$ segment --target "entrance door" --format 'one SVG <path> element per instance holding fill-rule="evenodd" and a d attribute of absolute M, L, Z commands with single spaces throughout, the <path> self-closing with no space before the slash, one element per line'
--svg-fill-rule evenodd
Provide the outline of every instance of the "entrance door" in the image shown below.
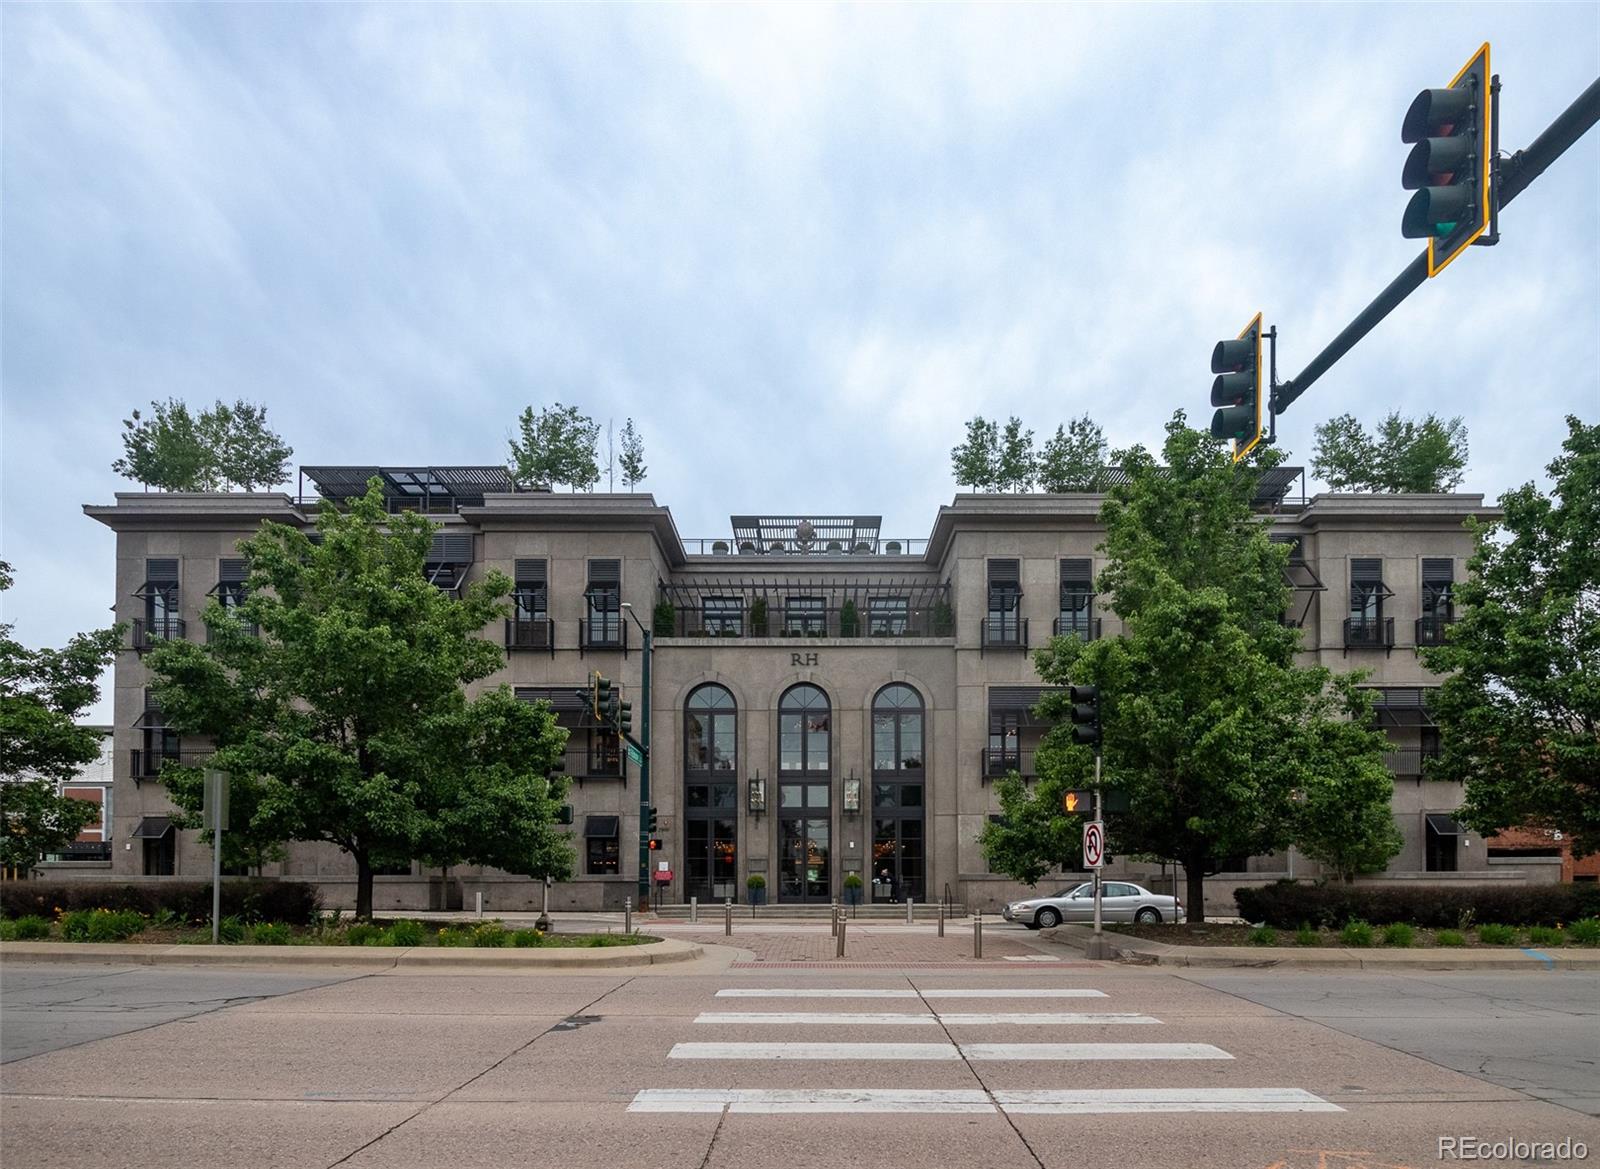
<path fill-rule="evenodd" d="M 685 896 L 707 901 L 738 900 L 736 884 L 736 837 L 734 820 L 691 818 L 686 821 L 686 875 Z"/>
<path fill-rule="evenodd" d="M 922 819 L 875 818 L 872 857 L 872 901 L 877 902 L 901 902 L 909 898 L 921 903 L 925 899 L 925 864 Z"/>
<path fill-rule="evenodd" d="M 831 831 L 829 783 L 780 783 L 779 899 L 791 902 L 827 902 L 832 896 L 831 871 Z"/>

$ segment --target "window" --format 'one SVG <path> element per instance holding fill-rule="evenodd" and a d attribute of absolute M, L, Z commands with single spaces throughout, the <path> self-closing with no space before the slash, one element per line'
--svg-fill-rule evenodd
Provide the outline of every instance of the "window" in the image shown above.
<path fill-rule="evenodd" d="M 179 561 L 174 558 L 146 560 L 145 582 L 135 595 L 144 602 L 144 615 L 135 621 L 134 640 L 136 649 L 145 649 L 155 641 L 184 638 L 184 623 L 180 615 Z"/>
<path fill-rule="evenodd" d="M 1087 557 L 1060 560 L 1060 605 L 1056 633 L 1060 635 L 1074 634 L 1084 640 L 1093 638 L 1093 605 L 1092 562 Z"/>
<path fill-rule="evenodd" d="M 1441 752 L 1441 733 L 1439 728 L 1435 726 L 1425 726 L 1420 728 L 1420 755 L 1423 760 L 1440 757 Z"/>
<path fill-rule="evenodd" d="M 825 634 L 825 599 L 820 597 L 787 597 L 785 603 L 783 633 L 787 636 L 821 636 Z"/>
<path fill-rule="evenodd" d="M 922 772 L 924 765 L 924 711 L 922 699 L 915 688 L 896 682 L 880 690 L 874 700 L 872 715 L 873 737 L 873 769 L 875 773 L 891 773 L 907 771 Z"/>
<path fill-rule="evenodd" d="M 1353 622 L 1365 625 L 1374 625 L 1382 619 L 1385 588 L 1382 579 L 1382 559 L 1351 559 L 1350 617 Z"/>
<path fill-rule="evenodd" d="M 219 605 L 234 619 L 243 622 L 239 612 L 248 595 L 246 584 L 248 573 L 247 561 L 242 558 L 225 558 L 219 561 L 218 583 L 212 591 Z M 254 625 L 246 624 L 246 628 L 253 634 L 257 632 Z"/>
<path fill-rule="evenodd" d="M 742 597 L 704 597 L 702 604 L 702 620 L 705 633 L 712 636 L 722 636 L 743 637 L 744 614 Z"/>
<path fill-rule="evenodd" d="M 590 875 L 615 875 L 619 874 L 620 854 L 619 838 L 620 828 L 620 817 L 613 815 L 590 815 L 585 818 L 586 872 Z"/>
<path fill-rule="evenodd" d="M 906 635 L 909 629 L 909 605 L 907 597 L 873 597 L 868 599 L 868 637 L 893 637 Z"/>
<path fill-rule="evenodd" d="M 1462 831 L 1452 815 L 1441 813 L 1426 813 L 1425 818 L 1425 871 L 1457 871 L 1457 845 Z"/>
<path fill-rule="evenodd" d="M 132 772 L 134 778 L 152 778 L 158 776 L 165 761 L 179 759 L 181 751 L 181 740 L 177 732 L 166 726 L 163 714 L 152 692 L 146 688 L 143 712 L 134 726 L 141 731 L 141 747 L 134 750 Z"/>
<path fill-rule="evenodd" d="M 735 701 L 731 693 L 721 685 L 710 684 L 699 687 L 690 694 L 685 711 L 685 771 L 692 773 L 715 772 L 733 772 L 736 767 L 737 733 L 736 726 L 737 714 Z"/>
<path fill-rule="evenodd" d="M 1020 605 L 1021 596 L 1019 561 L 1012 559 L 990 559 L 988 563 L 988 595 L 984 642 L 994 645 L 1023 645 Z"/>
<path fill-rule="evenodd" d="M 1438 645 L 1444 643 L 1446 628 L 1453 620 L 1453 561 L 1449 558 L 1424 558 L 1422 562 L 1421 599 L 1421 616 L 1417 621 L 1416 640 L 1417 645 Z"/>
<path fill-rule="evenodd" d="M 991 712 L 985 765 L 987 776 L 1002 776 L 1013 770 L 1021 770 L 1020 737 L 1020 715 L 1012 711 Z"/>
<path fill-rule="evenodd" d="M 547 560 L 542 558 L 516 559 L 513 598 L 515 607 L 514 619 L 519 622 L 542 622 L 548 618 L 548 575 Z"/>
<path fill-rule="evenodd" d="M 542 701 L 548 704 L 559 726 L 569 731 L 563 773 L 578 778 L 621 778 L 623 774 L 620 737 L 612 730 L 596 726 L 586 700 L 587 685 L 575 683 L 564 687 L 517 687 L 514 692 L 517 699 L 528 702 Z"/>
<path fill-rule="evenodd" d="M 424 566 L 424 574 L 428 581 L 442 591 L 456 593 L 464 583 L 473 559 L 473 535 L 469 532 L 437 532 L 433 537 Z"/>
<path fill-rule="evenodd" d="M 591 646 L 621 646 L 623 641 L 623 624 L 621 612 L 621 561 L 616 559 L 588 561 L 588 583 L 585 594 L 587 612 L 586 643 Z"/>
<path fill-rule="evenodd" d="M 779 763 L 781 771 L 827 773 L 830 767 L 831 710 L 826 695 L 815 685 L 799 684 L 785 692 L 779 703 Z"/>

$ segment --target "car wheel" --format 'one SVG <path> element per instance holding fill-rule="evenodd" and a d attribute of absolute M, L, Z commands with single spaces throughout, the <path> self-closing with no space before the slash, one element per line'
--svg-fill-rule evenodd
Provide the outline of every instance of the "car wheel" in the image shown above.
<path fill-rule="evenodd" d="M 1052 908 L 1044 908 L 1037 913 L 1036 924 L 1038 928 L 1052 928 L 1060 924 L 1062 919 L 1060 913 Z"/>
<path fill-rule="evenodd" d="M 1162 918 L 1160 912 L 1154 908 L 1146 907 L 1139 910 L 1135 916 L 1135 922 L 1142 924 L 1153 924 L 1161 922 Z"/>
<path fill-rule="evenodd" d="M 1041 928 L 1036 922 L 1022 922 L 1025 928 L 1031 931 L 1035 931 Z"/>

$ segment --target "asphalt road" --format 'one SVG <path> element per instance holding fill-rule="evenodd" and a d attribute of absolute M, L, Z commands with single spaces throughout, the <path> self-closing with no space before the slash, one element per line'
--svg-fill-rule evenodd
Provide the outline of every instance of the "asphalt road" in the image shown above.
<path fill-rule="evenodd" d="M 727 951 L 701 962 L 608 974 L 418 973 L 8 965 L 0 974 L 0 1160 L 7 1166 L 439 1167 L 504 1165 L 660 1169 L 804 1165 L 977 1169 L 1169 1166 L 1181 1169 L 1342 1169 L 1437 1165 L 1439 1136 L 1584 1141 L 1600 1159 L 1600 1120 L 1535 1095 L 1582 1105 L 1592 1091 L 1596 980 L 1581 974 L 1374 976 L 1207 974 L 1046 962 L 764 968 Z M 1507 1084 L 1508 1071 L 1453 1065 L 1450 1052 L 1518 1038 L 1526 1087 Z M 1507 1158 L 1473 1165 L 1540 1164 Z"/>

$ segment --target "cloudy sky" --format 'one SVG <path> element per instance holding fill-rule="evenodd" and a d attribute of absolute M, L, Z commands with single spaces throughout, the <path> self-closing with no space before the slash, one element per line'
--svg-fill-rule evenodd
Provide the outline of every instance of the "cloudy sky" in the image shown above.
<path fill-rule="evenodd" d="M 953 7 L 66 5 L 4 5 L 0 271 L 1 551 L 20 575 L 3 608 L 28 643 L 53 643 L 108 618 L 114 539 L 79 508 L 113 498 L 121 418 L 156 397 L 256 399 L 305 463 L 498 463 L 517 411 L 558 401 L 643 430 L 651 489 L 687 536 L 725 536 L 732 511 L 881 512 L 886 536 L 922 537 L 955 490 L 947 455 L 970 415 L 1017 416 L 1042 435 L 1088 411 L 1118 444 L 1155 441 L 1174 408 L 1208 418 L 1209 348 L 1261 309 L 1280 330 L 1280 374 L 1293 375 L 1419 251 L 1400 236 L 1401 117 L 1418 88 L 1443 84 L 1484 39 L 1504 80 L 1501 148 L 1523 147 L 1600 72 L 1600 8 L 1593 4 Z M 1600 416 L 1600 134 L 1588 135 L 1505 213 L 1500 247 L 1475 250 L 1422 289 L 1283 417 L 1279 432 L 1295 463 L 1310 463 L 1312 426 L 1344 410 L 1373 421 L 1390 409 L 1464 415 L 1473 444 L 1467 489 L 1491 495 L 1541 474 L 1571 413 Z"/>

